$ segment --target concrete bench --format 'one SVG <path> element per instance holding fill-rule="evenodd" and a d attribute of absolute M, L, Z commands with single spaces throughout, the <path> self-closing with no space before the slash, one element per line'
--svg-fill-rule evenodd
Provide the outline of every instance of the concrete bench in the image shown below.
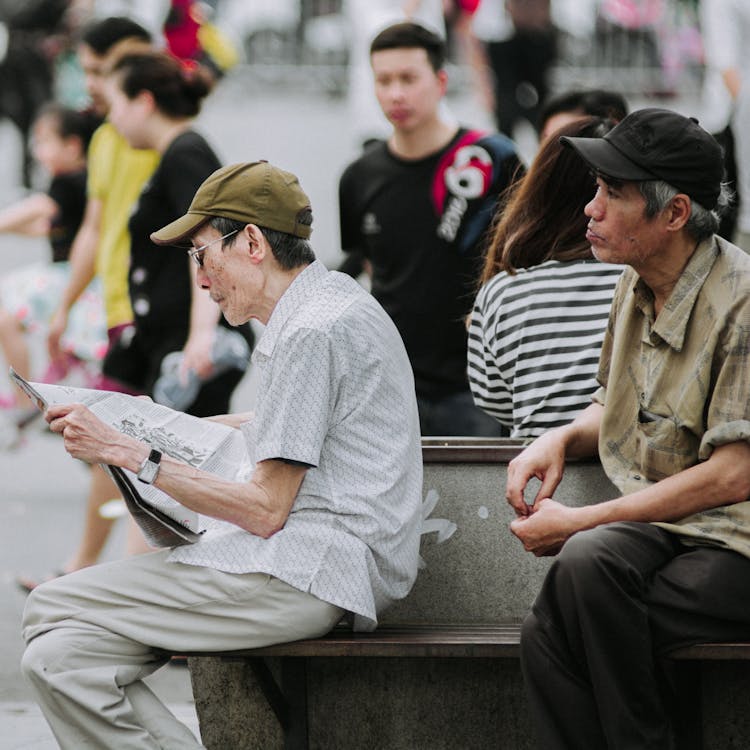
<path fill-rule="evenodd" d="M 194 657 L 189 660 L 203 742 L 210 750 L 352 748 L 400 750 L 497 747 L 521 750 L 534 747 L 518 660 L 520 622 L 534 599 L 551 561 L 530 556 L 507 529 L 513 513 L 503 500 L 506 463 L 521 449 L 512 441 L 424 440 L 425 494 L 434 489 L 441 496 L 432 514 L 456 524 L 455 534 L 439 543 L 435 534 L 424 535 L 421 550 L 425 564 L 409 597 L 385 613 L 375 633 L 355 633 L 339 627 L 326 637 L 241 652 Z M 750 722 L 746 709 L 750 695 L 750 675 L 741 660 L 750 658 L 750 644 L 715 644 L 688 647 L 676 653 L 684 679 L 681 749 L 731 750 L 750 747 Z M 555 498 L 572 505 L 609 498 L 617 494 L 597 463 L 570 463 Z"/>

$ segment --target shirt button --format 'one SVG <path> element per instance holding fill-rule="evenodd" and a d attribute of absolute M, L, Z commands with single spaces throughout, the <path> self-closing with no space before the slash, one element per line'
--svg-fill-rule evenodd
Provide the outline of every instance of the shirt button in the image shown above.
<path fill-rule="evenodd" d="M 641 476 L 636 474 L 633 477 L 634 480 L 639 481 L 641 480 Z"/>

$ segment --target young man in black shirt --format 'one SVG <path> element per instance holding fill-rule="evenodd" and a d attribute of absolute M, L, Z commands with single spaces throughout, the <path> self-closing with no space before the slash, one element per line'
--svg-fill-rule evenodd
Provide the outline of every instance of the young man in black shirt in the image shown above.
<path fill-rule="evenodd" d="M 422 435 L 492 436 L 501 434 L 499 423 L 474 406 L 466 376 L 467 336 L 465 318 L 471 309 L 485 245 L 484 234 L 496 210 L 497 198 L 522 169 L 514 144 L 506 136 L 462 128 L 444 119 L 439 108 L 447 86 L 442 39 L 415 23 L 400 23 L 383 30 L 370 45 L 376 96 L 394 130 L 388 140 L 375 142 L 344 171 L 339 188 L 342 249 L 351 256 L 341 269 L 356 273 L 358 257 L 367 260 L 372 275 L 372 292 L 394 320 L 404 340 L 414 370 Z"/>

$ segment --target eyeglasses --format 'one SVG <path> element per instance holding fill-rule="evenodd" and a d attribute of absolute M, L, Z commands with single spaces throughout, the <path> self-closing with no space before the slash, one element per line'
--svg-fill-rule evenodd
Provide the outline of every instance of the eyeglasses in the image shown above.
<path fill-rule="evenodd" d="M 199 247 L 187 251 L 189 257 L 201 268 L 203 267 L 203 256 L 207 248 L 215 243 L 225 240 L 238 232 L 240 230 L 232 230 L 232 231 L 205 244 Z"/>

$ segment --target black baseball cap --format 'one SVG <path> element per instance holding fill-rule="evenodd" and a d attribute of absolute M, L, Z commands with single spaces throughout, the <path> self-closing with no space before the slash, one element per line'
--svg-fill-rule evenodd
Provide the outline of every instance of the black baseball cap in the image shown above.
<path fill-rule="evenodd" d="M 611 178 L 627 181 L 663 180 L 707 209 L 715 208 L 720 192 L 724 171 L 722 150 L 716 140 L 698 124 L 698 120 L 666 109 L 646 108 L 632 112 L 602 138 L 561 137 L 560 141 L 575 150 L 595 171 Z"/>

